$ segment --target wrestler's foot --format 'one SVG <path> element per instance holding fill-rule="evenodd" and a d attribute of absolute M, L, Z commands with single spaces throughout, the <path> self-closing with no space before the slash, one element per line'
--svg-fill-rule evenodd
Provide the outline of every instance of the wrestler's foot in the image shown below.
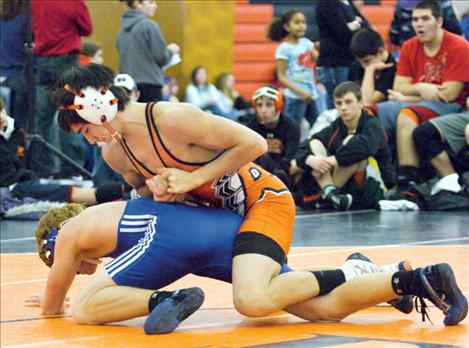
<path fill-rule="evenodd" d="M 427 298 L 438 308 L 445 314 L 444 324 L 448 326 L 456 325 L 466 317 L 468 310 L 468 303 L 466 298 L 457 285 L 455 277 L 450 265 L 442 263 L 421 268 L 419 274 L 424 290 L 414 293 L 420 300 L 422 307 L 422 316 L 424 320 L 426 312 L 425 309 L 426 305 L 422 298 Z"/>
<path fill-rule="evenodd" d="M 196 311 L 202 304 L 204 300 L 204 292 L 199 288 L 195 287 L 176 291 L 154 308 L 145 321 L 144 326 L 144 330 L 146 334 L 163 334 L 171 332 L 184 320 Z"/>
<path fill-rule="evenodd" d="M 353 253 L 346 259 L 360 260 L 368 263 L 378 268 L 378 272 L 386 272 L 409 271 L 413 269 L 408 261 L 402 261 L 394 264 L 386 265 L 380 267 L 376 265 L 367 257 L 361 253 Z M 411 295 L 404 295 L 394 300 L 387 302 L 392 306 L 403 313 L 408 314 L 412 312 L 413 308 L 413 303 Z M 365 272 L 361 274 L 370 273 L 377 273 L 376 272 Z M 361 267 L 358 264 L 357 267 Z"/>

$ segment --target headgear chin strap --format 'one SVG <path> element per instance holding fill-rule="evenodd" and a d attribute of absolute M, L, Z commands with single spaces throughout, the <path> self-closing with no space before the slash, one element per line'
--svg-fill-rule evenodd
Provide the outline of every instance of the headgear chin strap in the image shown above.
<path fill-rule="evenodd" d="M 43 249 L 45 250 L 45 254 L 46 258 L 51 262 L 52 265 L 54 258 L 55 246 L 58 233 L 58 229 L 56 228 L 51 228 L 50 231 L 45 234 L 43 241 Z"/>
<path fill-rule="evenodd" d="M 118 110 L 118 100 L 112 92 L 106 87 L 99 90 L 89 86 L 78 92 L 66 84 L 63 88 L 75 95 L 74 104 L 63 107 L 60 109 L 72 110 L 76 110 L 76 111 L 80 117 L 89 122 L 96 125 L 103 125 L 104 121 L 111 122 L 116 117 Z"/>

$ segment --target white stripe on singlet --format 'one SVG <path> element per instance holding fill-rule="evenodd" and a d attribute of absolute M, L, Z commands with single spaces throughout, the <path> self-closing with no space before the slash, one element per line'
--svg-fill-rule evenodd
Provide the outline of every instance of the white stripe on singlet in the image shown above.
<path fill-rule="evenodd" d="M 157 216 L 152 216 L 152 220 L 148 220 L 148 230 L 144 237 L 140 240 L 138 244 L 109 263 L 105 267 L 110 277 L 114 276 L 137 260 L 142 256 L 153 240 L 155 235 L 156 231 Z"/>

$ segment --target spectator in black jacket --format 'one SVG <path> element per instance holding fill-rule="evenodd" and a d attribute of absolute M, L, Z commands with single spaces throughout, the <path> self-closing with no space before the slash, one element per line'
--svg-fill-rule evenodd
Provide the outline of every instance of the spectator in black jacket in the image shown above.
<path fill-rule="evenodd" d="M 290 162 L 297 150 L 300 139 L 300 130 L 298 125 L 293 121 L 282 114 L 283 100 L 281 93 L 275 88 L 271 86 L 264 86 L 256 90 L 252 98 L 252 103 L 256 113 L 256 119 L 249 123 L 248 127 L 260 134 L 266 139 L 268 146 L 268 152 L 253 161 L 278 177 L 291 189 L 292 184 L 289 176 Z"/>
<path fill-rule="evenodd" d="M 347 210 L 351 208 L 373 208 L 384 195 L 384 184 L 391 186 L 395 180 L 385 133 L 381 126 L 378 118 L 363 110 L 361 88 L 354 82 L 344 82 L 337 87 L 334 92 L 334 102 L 340 117 L 332 124 L 313 136 L 309 141 L 302 144 L 291 165 L 304 170 L 304 175 L 312 175 L 321 190 L 321 197 L 332 204 L 336 210 Z M 383 182 L 378 174 L 376 168 L 380 170 Z M 372 156 L 376 161 L 370 160 Z M 372 164 L 377 162 L 377 166 Z"/>
<path fill-rule="evenodd" d="M 333 92 L 336 86 L 342 82 L 347 81 L 349 72 L 350 64 L 355 60 L 350 50 L 350 45 L 353 33 L 361 28 L 365 28 L 369 27 L 368 22 L 355 6 L 352 0 L 330 0 L 319 2 L 316 8 L 316 19 L 319 30 L 320 44 L 320 51 L 317 63 L 318 79 L 325 85 L 327 92 L 327 104 L 328 108 L 333 108 Z"/>

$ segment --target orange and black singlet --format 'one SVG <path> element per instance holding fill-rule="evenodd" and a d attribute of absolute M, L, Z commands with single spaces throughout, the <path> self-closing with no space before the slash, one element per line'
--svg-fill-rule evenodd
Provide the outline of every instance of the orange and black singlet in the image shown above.
<path fill-rule="evenodd" d="M 247 231 L 260 233 L 268 236 L 276 241 L 287 254 L 291 243 L 291 238 L 295 213 L 295 205 L 291 194 L 281 180 L 266 171 L 254 163 L 248 163 L 235 172 L 227 174 L 217 179 L 206 183 L 190 192 L 190 193 L 198 198 L 209 202 L 216 207 L 221 207 L 244 217 L 244 221 L 239 232 Z M 170 152 L 163 142 L 156 125 L 153 113 L 153 107 L 156 103 L 148 103 L 146 109 L 146 121 L 154 151 L 161 162 L 165 167 L 182 169 L 190 172 L 218 158 L 221 154 L 206 162 L 189 162 L 178 159 Z"/>

